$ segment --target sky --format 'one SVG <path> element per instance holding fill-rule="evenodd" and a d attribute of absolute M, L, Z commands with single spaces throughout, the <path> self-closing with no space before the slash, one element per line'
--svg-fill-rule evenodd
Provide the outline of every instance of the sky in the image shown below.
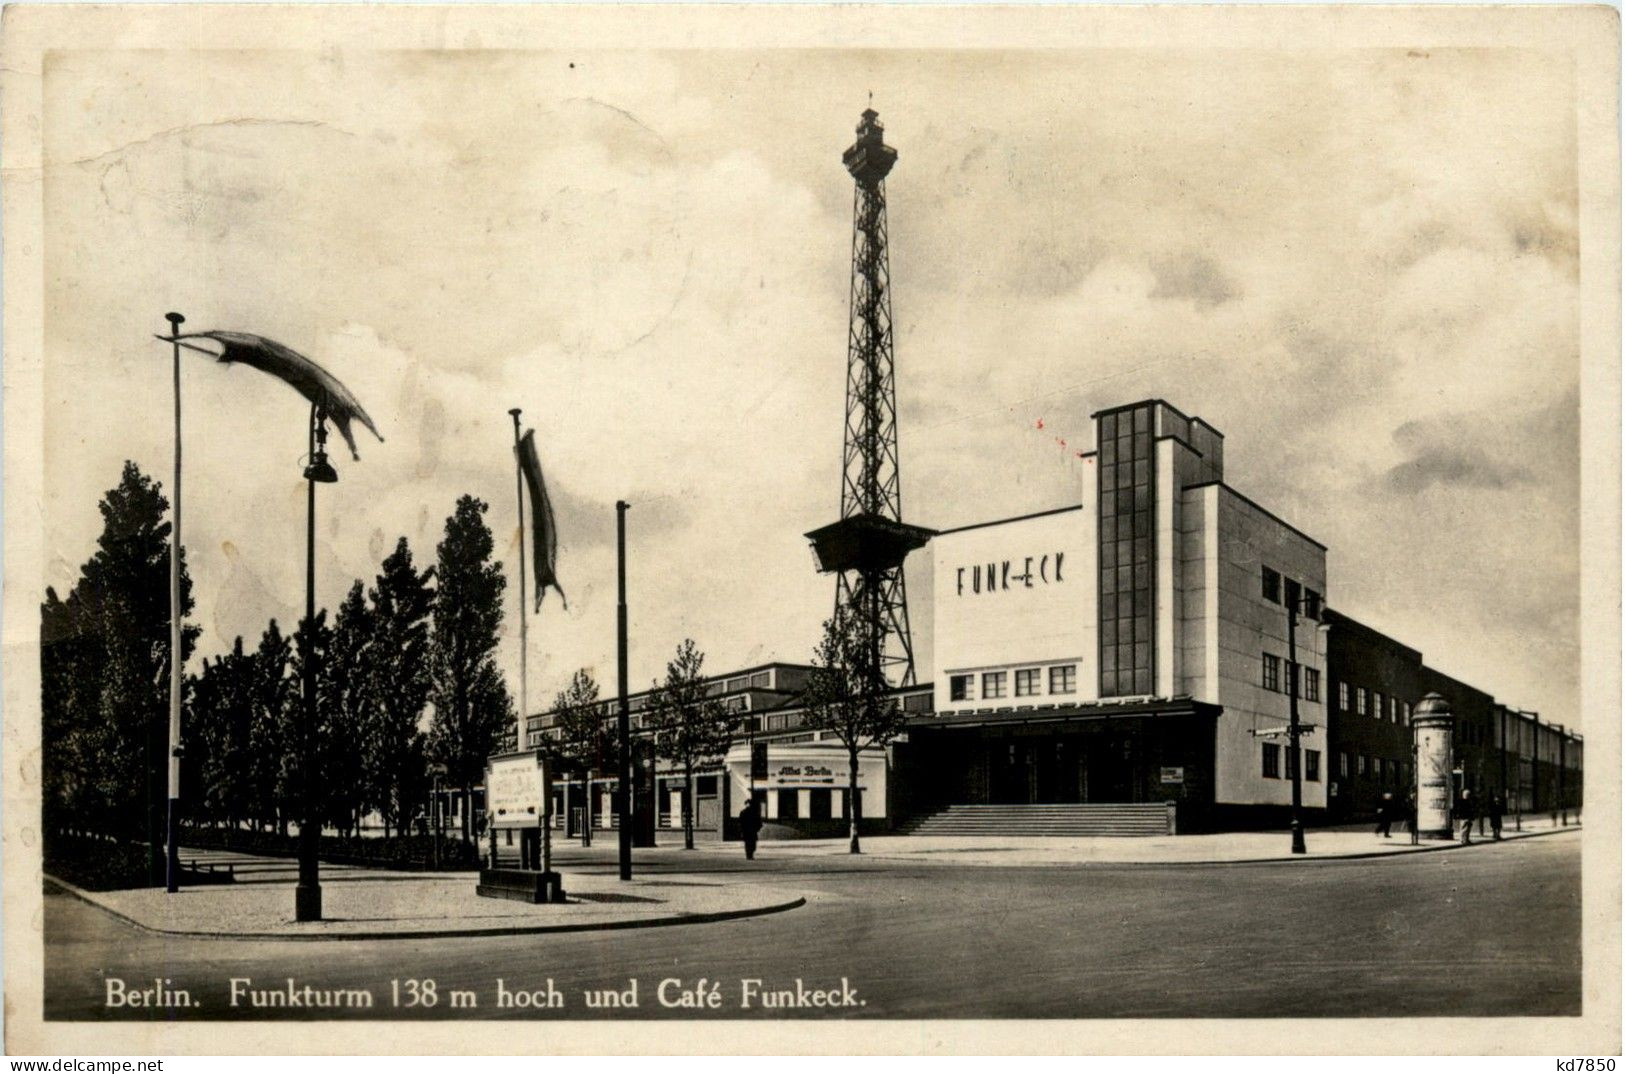
<path fill-rule="evenodd" d="M 553 595 L 530 623 L 529 708 L 542 708 L 582 665 L 612 688 L 615 664 L 614 501 L 627 499 L 631 689 L 646 688 L 685 635 L 699 642 L 711 671 L 809 656 L 835 584 L 817 573 L 804 533 L 838 516 L 852 198 L 840 157 L 870 96 L 900 157 L 887 185 L 905 519 L 940 529 L 1076 503 L 1090 412 L 1158 396 L 1224 432 L 1228 483 L 1328 546 L 1328 604 L 1420 650 L 1431 665 L 1555 722 L 1584 725 L 1578 708 L 1579 264 L 1573 70 L 1563 55 L 1530 50 L 549 51 L 266 51 L 53 51 L 45 71 L 47 583 L 64 592 L 95 545 L 98 499 L 130 458 L 171 487 L 172 402 L 163 313 L 181 310 L 189 328 L 256 331 L 311 355 L 355 391 L 386 438 L 360 431 L 357 462 L 335 441 L 340 483 L 318 490 L 318 602 L 332 607 L 405 536 L 425 565 L 459 494 L 482 497 L 507 566 L 518 552 L 510 407 L 534 428 L 557 514 L 565 609 Z M 262 374 L 186 357 L 184 529 L 206 655 L 303 608 L 305 413 L 299 397 Z M 930 676 L 930 550 L 910 561 L 909 592 L 922 680 Z M 500 655 L 517 689 L 516 602 Z"/>

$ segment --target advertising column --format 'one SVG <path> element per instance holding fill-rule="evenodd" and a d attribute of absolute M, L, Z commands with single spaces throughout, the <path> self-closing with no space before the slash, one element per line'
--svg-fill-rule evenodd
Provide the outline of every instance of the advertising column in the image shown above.
<path fill-rule="evenodd" d="M 1452 796 L 1453 726 L 1454 719 L 1447 701 L 1437 693 L 1429 693 L 1417 704 L 1412 717 L 1415 756 L 1417 824 L 1419 836 L 1430 839 L 1451 839 L 1453 835 L 1451 819 Z"/>

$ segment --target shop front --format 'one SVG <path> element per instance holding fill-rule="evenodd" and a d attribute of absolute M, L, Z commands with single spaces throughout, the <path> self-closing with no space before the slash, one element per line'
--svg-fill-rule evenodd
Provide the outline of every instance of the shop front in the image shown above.
<path fill-rule="evenodd" d="M 1041 713 L 992 713 L 980 716 L 926 717 L 910 722 L 908 744 L 898 749 L 899 779 L 908 781 L 907 812 L 917 815 L 960 804 L 1021 805 L 1178 803 L 1182 824 L 1198 822 L 1212 804 L 1216 706 L 1178 701 L 1156 708 L 1115 705 L 1079 706 L 1072 710 Z"/>
<path fill-rule="evenodd" d="M 737 743 L 724 760 L 725 833 L 728 839 L 738 839 L 737 814 L 753 792 L 762 810 L 762 839 L 834 838 L 847 834 L 851 812 L 848 751 L 836 741 L 779 743 L 757 741 L 757 768 L 752 771 L 752 743 Z M 866 833 L 883 831 L 888 827 L 887 760 L 884 749 L 866 749 L 859 754 L 858 789 L 861 799 L 862 830 Z"/>

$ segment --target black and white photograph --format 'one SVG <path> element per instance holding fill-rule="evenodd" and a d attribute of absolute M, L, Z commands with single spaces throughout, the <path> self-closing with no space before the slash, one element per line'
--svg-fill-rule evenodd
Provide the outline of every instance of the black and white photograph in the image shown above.
<path fill-rule="evenodd" d="M 5 12 L 5 994 L 10 1054 L 217 1053 L 226 1030 L 268 1053 L 1122 1051 L 1619 1054 L 1619 17 L 1611 8 L 356 8 L 9 5 Z"/>

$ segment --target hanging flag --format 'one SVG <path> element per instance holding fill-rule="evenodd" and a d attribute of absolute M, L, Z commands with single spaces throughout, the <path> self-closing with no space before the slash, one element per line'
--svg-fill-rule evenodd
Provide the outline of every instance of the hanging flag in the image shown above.
<path fill-rule="evenodd" d="M 534 439 L 534 429 L 523 434 L 519 448 L 521 469 L 530 495 L 532 527 L 532 546 L 535 586 L 535 605 L 538 612 L 541 608 L 546 588 L 550 586 L 559 592 L 563 605 L 567 609 L 567 599 L 556 577 L 557 535 L 553 510 L 546 489 Z"/>
<path fill-rule="evenodd" d="M 270 339 L 249 333 L 222 331 L 212 331 L 161 338 L 171 339 L 192 350 L 209 355 L 226 364 L 239 363 L 262 371 L 282 380 L 323 410 L 336 427 L 351 451 L 353 458 L 358 458 L 355 439 L 350 427 L 351 420 L 358 420 L 382 442 L 383 438 L 355 396 L 339 381 L 315 362 L 284 345 Z M 222 353 L 182 342 L 188 339 L 208 339 L 222 346 Z"/>

